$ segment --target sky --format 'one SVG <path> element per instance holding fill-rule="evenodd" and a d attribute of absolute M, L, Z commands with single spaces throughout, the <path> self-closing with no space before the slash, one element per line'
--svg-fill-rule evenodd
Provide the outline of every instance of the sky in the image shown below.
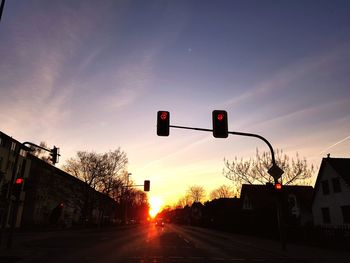
<path fill-rule="evenodd" d="M 319 166 L 321 159 L 330 153 L 332 157 L 350 158 L 350 1 L 287 1 L 257 0 L 179 1 L 55 0 L 33 0 L 23 1 L 7 0 L 0 26 L 0 130 L 22 142 L 28 141 L 39 144 L 43 140 L 50 146 L 60 147 L 61 157 L 59 167 L 81 150 L 101 153 L 120 148 L 128 154 L 130 178 L 138 184 L 151 179 L 150 197 L 159 198 L 166 204 L 174 204 L 191 185 L 201 185 L 209 192 L 223 184 L 232 184 L 222 174 L 225 159 L 254 157 L 256 150 L 267 151 L 267 146 L 256 138 L 230 136 L 226 139 L 214 138 L 210 132 L 189 131 L 171 128 L 169 137 L 157 137 L 156 132 L 156 118 L 158 109 L 170 111 L 170 124 L 211 129 L 211 111 L 216 110 L 228 111 L 229 130 L 260 134 L 270 141 L 273 147 L 294 157 L 297 152 L 311 164 Z"/>

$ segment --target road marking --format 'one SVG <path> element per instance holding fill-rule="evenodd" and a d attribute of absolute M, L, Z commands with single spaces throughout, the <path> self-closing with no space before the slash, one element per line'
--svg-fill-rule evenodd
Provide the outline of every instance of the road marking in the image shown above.
<path fill-rule="evenodd" d="M 185 238 L 184 237 L 184 241 L 189 244 L 190 244 L 190 241 Z"/>

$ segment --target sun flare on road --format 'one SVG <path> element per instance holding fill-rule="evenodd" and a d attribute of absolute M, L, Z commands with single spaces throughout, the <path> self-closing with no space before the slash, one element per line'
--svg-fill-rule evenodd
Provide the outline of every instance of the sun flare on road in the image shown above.
<path fill-rule="evenodd" d="M 149 215 L 153 218 L 159 213 L 161 209 L 163 204 L 163 200 L 161 198 L 157 197 L 151 197 L 149 203 L 150 201 L 150 206 Z"/>

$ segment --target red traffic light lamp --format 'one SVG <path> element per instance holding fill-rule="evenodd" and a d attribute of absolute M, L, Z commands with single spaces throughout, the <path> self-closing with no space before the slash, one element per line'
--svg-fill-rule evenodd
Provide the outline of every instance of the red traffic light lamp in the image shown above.
<path fill-rule="evenodd" d="M 18 178 L 15 180 L 15 184 L 18 185 L 19 185 L 23 184 L 24 180 L 23 178 Z"/>
<path fill-rule="evenodd" d="M 282 190 L 282 184 L 278 182 L 277 181 L 274 185 L 275 190 L 280 191 Z"/>

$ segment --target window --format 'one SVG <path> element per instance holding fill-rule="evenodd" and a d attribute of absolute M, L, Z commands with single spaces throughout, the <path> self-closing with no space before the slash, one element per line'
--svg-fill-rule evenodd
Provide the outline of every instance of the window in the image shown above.
<path fill-rule="evenodd" d="M 343 223 L 350 223 L 350 207 L 349 205 L 347 206 L 343 206 L 341 207 L 343 218 Z"/>
<path fill-rule="evenodd" d="M 247 210 L 251 210 L 252 208 L 252 201 L 246 196 L 244 200 L 243 207 L 243 209 Z"/>
<path fill-rule="evenodd" d="M 341 187 L 339 178 L 334 178 L 332 180 L 334 194 L 335 193 L 341 192 Z"/>
<path fill-rule="evenodd" d="M 328 195 L 330 193 L 328 181 L 326 180 L 321 182 L 322 186 L 322 190 L 324 195 Z"/>
<path fill-rule="evenodd" d="M 324 208 L 321 208 L 322 215 L 323 221 L 323 223 L 329 223 L 331 222 L 330 217 L 330 212 L 328 207 Z"/>
<path fill-rule="evenodd" d="M 19 154 L 21 154 L 19 155 L 25 158 L 27 155 L 27 151 L 22 149 L 21 149 Z"/>
<path fill-rule="evenodd" d="M 15 151 L 16 147 L 16 143 L 14 142 L 12 142 L 11 145 L 11 151 Z"/>

